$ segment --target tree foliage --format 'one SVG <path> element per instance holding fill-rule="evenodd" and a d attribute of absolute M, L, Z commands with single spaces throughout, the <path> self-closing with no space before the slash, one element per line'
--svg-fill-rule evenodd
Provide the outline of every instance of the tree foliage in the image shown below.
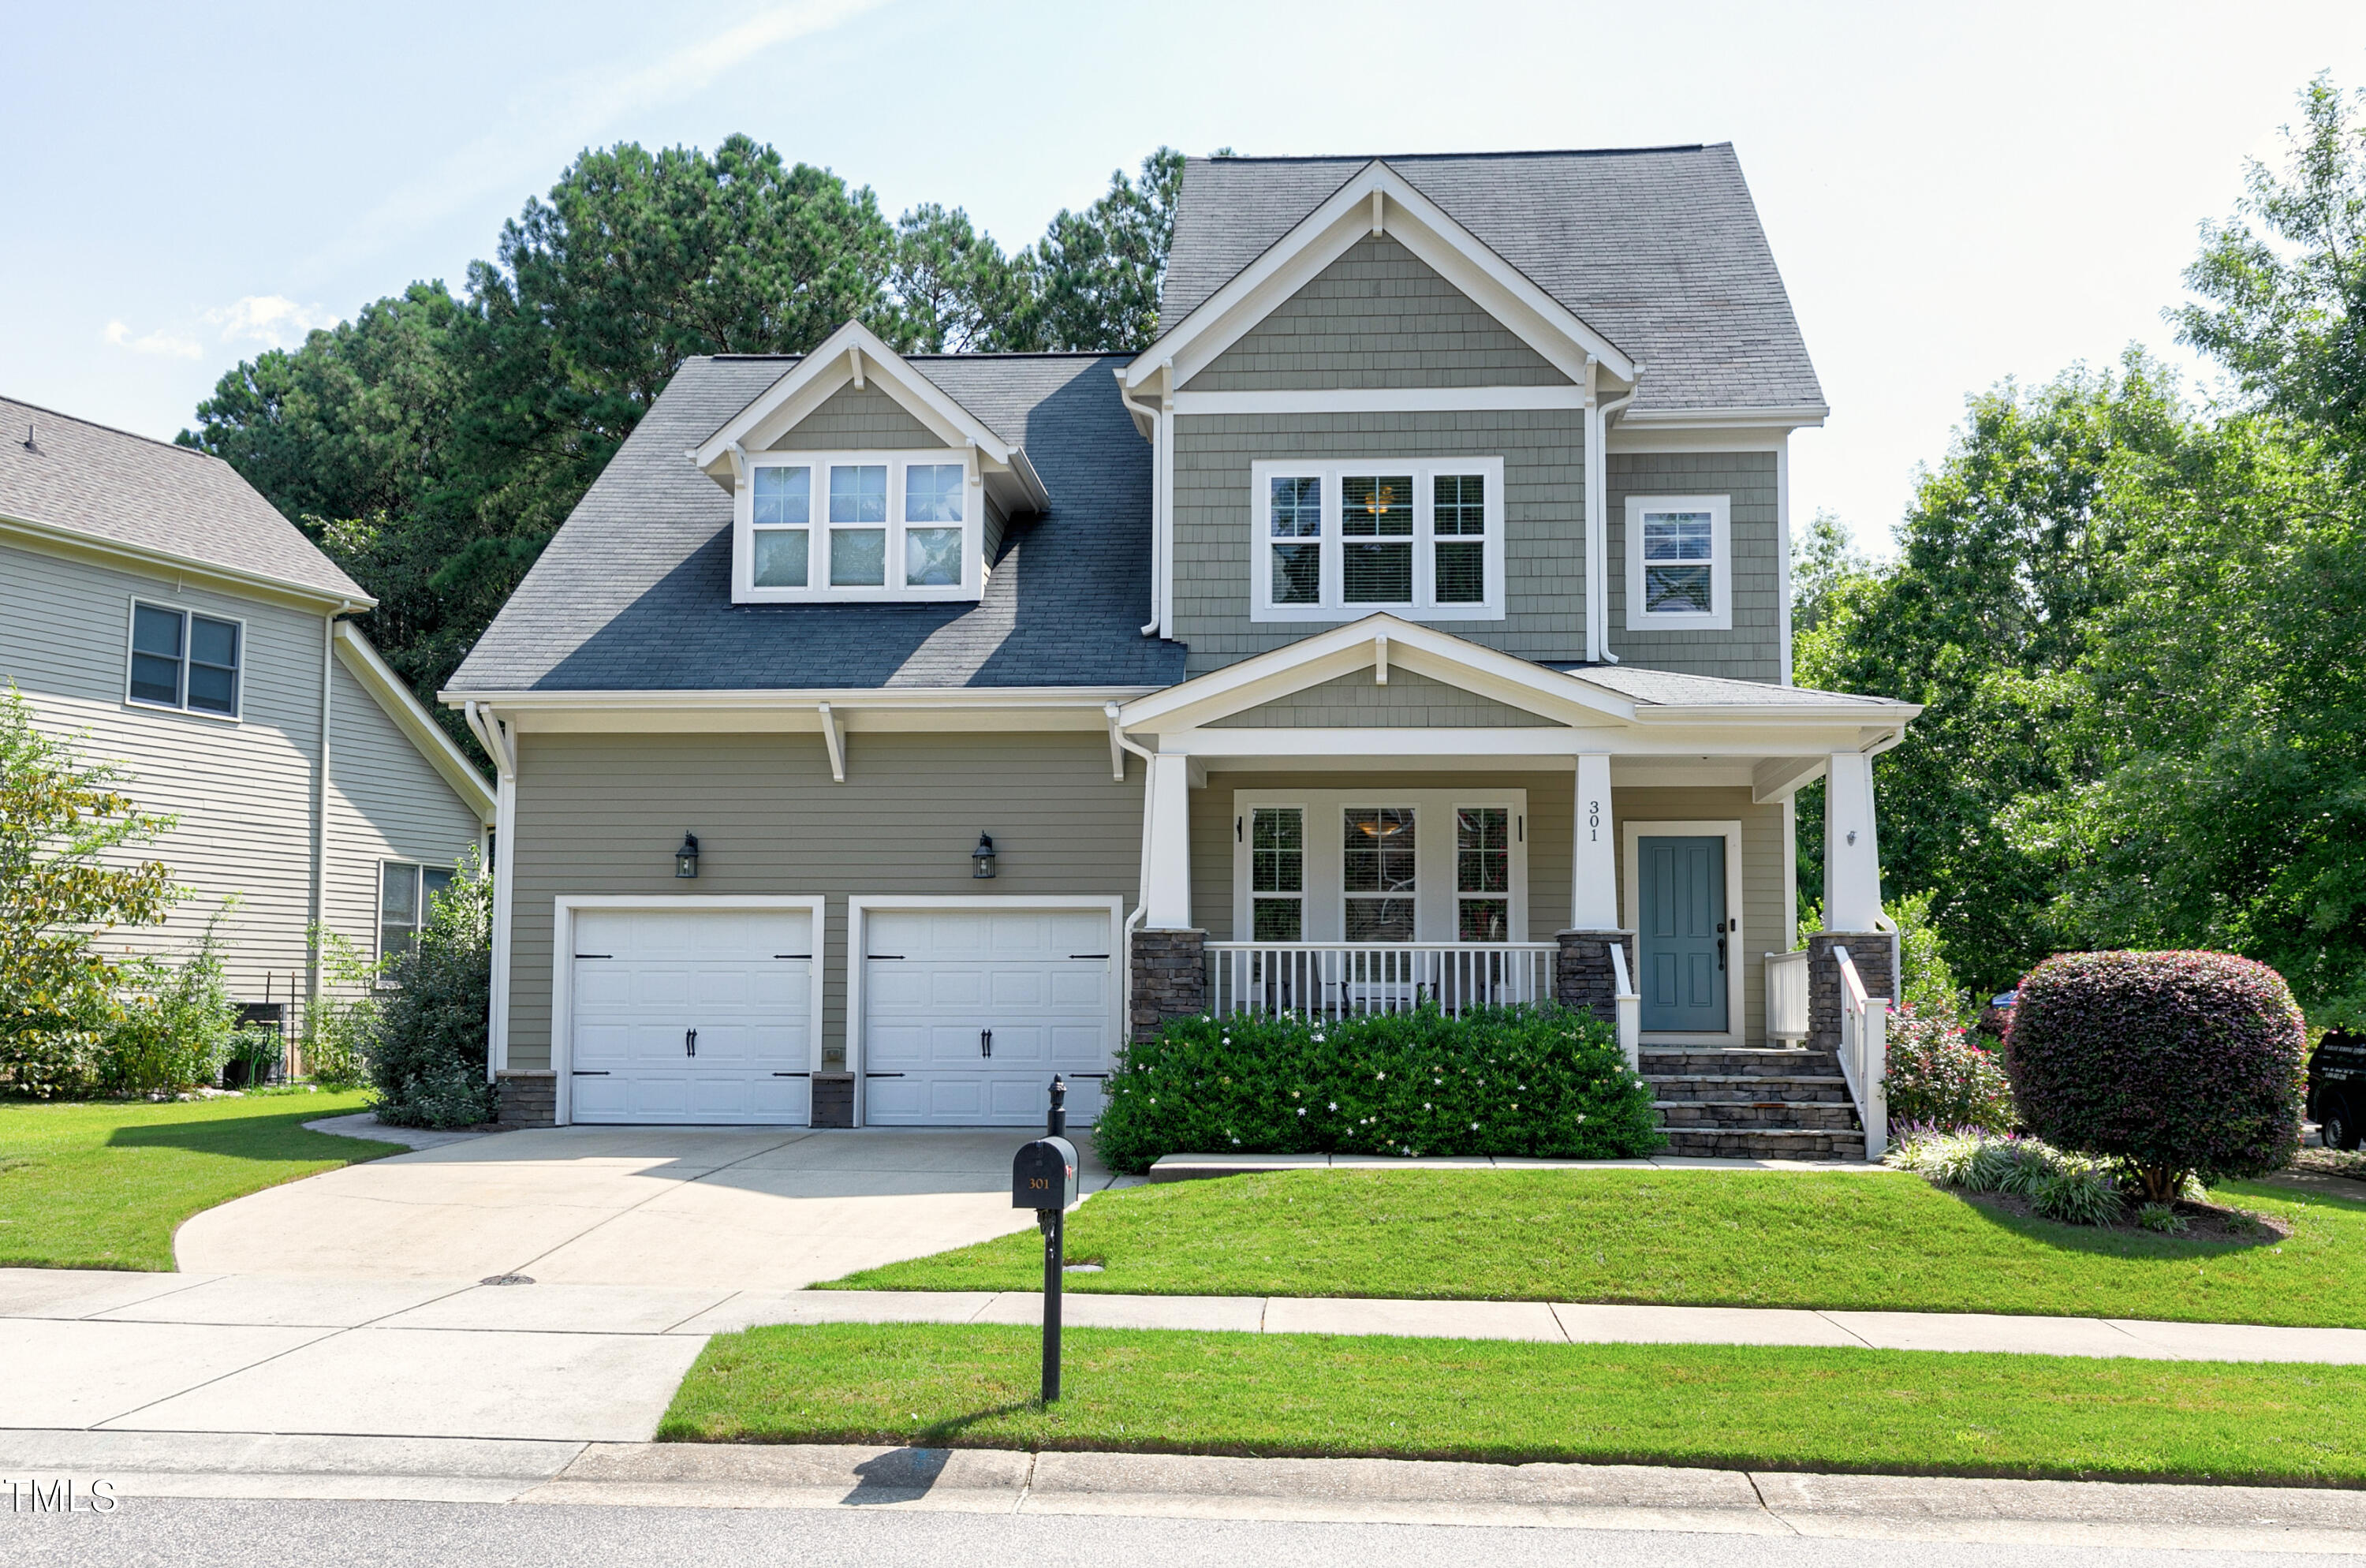
<path fill-rule="evenodd" d="M 440 281 L 415 283 L 290 350 L 271 350 L 224 376 L 181 441 L 223 456 L 381 602 L 364 623 L 389 660 L 428 703 L 686 357 L 711 353 L 801 353 L 855 319 L 903 351 L 1122 349 L 1144 346 L 1153 337 L 1183 156 L 1162 147 L 1084 210 L 1059 212 L 1040 242 L 1008 255 L 959 209 L 922 203 L 891 224 L 870 190 L 737 134 L 710 152 L 622 144 L 584 153 L 501 230 L 492 259 L 473 263 L 457 299 Z M 457 739 L 473 747 L 456 717 L 440 715 Z"/>
<path fill-rule="evenodd" d="M 174 818 L 143 814 L 116 786 L 128 779 L 119 766 L 84 761 L 73 744 L 34 728 L 29 705 L 11 682 L 0 694 L 0 1083 L 12 1092 L 44 1098 L 86 1085 L 103 1035 L 118 1015 L 116 967 L 96 950 L 94 937 L 111 926 L 152 924 L 163 919 L 175 897 L 168 870 L 153 861 L 126 863 L 122 852 L 151 840 L 173 826 Z"/>

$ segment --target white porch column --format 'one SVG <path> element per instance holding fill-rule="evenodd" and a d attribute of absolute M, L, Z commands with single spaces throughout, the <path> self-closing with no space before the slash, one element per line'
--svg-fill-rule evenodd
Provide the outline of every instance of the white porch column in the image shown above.
<path fill-rule="evenodd" d="M 1150 765 L 1144 809 L 1149 813 L 1149 845 L 1143 894 L 1146 928 L 1156 930 L 1193 930 L 1190 883 L 1189 816 L 1189 758 L 1181 755 L 1158 755 Z"/>
<path fill-rule="evenodd" d="M 1586 753 L 1577 756 L 1573 846 L 1569 930 L 1587 931 L 1608 931 L 1621 929 L 1617 906 L 1616 871 L 1616 835 L 1613 829 L 1610 759 L 1607 754 Z"/>
<path fill-rule="evenodd" d="M 1831 755 L 1826 794 L 1824 917 L 1825 930 L 1844 932 L 1873 931 L 1881 910 L 1879 862 L 1870 757 L 1856 751 Z"/>

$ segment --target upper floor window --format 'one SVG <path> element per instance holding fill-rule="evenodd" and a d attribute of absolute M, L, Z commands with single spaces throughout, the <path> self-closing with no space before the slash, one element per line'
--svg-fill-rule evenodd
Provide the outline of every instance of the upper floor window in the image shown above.
<path fill-rule="evenodd" d="M 133 606 L 128 689 L 130 702 L 231 717 L 238 716 L 243 627 L 240 622 L 136 602 Z"/>
<path fill-rule="evenodd" d="M 750 454 L 748 483 L 738 499 L 734 598 L 741 603 L 975 598 L 982 592 L 983 568 L 975 479 L 965 460 L 939 453 Z"/>
<path fill-rule="evenodd" d="M 1627 503 L 1626 574 L 1626 626 L 1630 630 L 1684 627 L 1724 631 L 1731 628 L 1731 552 L 1729 496 L 1628 497 Z"/>
<path fill-rule="evenodd" d="M 1503 462 L 1498 457 L 1409 461 L 1403 459 L 1306 463 L 1263 461 L 1252 464 L 1254 620 L 1343 620 L 1380 608 L 1436 619 L 1495 619 L 1504 615 Z"/>

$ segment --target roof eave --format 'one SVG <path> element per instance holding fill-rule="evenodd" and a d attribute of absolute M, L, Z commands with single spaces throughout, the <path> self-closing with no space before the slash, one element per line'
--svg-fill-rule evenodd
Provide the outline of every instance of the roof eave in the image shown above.
<path fill-rule="evenodd" d="M 85 531 L 0 512 L 0 529 L 28 536 L 41 540 L 180 574 L 208 579 L 237 589 L 265 591 L 344 612 L 359 612 L 374 608 L 378 601 L 355 584 L 350 592 L 267 574 L 249 571 L 179 553 L 132 544 Z"/>

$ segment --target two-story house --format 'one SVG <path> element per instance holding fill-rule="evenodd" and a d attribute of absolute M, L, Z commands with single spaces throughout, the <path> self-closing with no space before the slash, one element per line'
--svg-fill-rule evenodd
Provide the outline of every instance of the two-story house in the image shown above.
<path fill-rule="evenodd" d="M 300 1032 L 302 1004 L 330 980 L 310 934 L 316 927 L 344 937 L 363 959 L 379 957 L 409 944 L 463 855 L 483 850 L 494 793 L 472 762 L 347 618 L 375 601 L 220 457 L 0 399 L 0 678 L 23 693 L 38 727 L 77 739 L 85 758 L 120 764 L 139 809 L 177 819 L 158 840 L 123 852 L 166 864 L 184 897 L 163 926 L 109 931 L 105 950 L 183 954 L 234 895 L 238 903 L 218 931 L 228 982 L 237 998 Z"/>
<path fill-rule="evenodd" d="M 1691 1150 L 1829 1154 L 1852 1145 L 1846 1105 L 1766 1114 L 1730 1056 L 1838 1029 L 1831 941 L 1793 959 L 1794 794 L 1829 777 L 1828 920 L 1843 936 L 1881 929 L 1870 764 L 1918 710 L 1788 683 L 1786 441 L 1825 404 L 1730 147 L 1500 155 L 1192 160 L 1183 179 L 1157 340 L 1141 354 L 900 355 L 854 323 L 804 357 L 718 356 L 685 363 L 450 684 L 501 764 L 496 1063 L 515 1120 L 1019 1124 L 1038 1119 L 1051 1070 L 1066 1073 L 1087 1118 L 1119 1043 L 1176 1011 L 1280 1008 L 1318 1012 L 1559 998 L 1626 1021 Z M 1887 989 L 1888 939 L 1857 938 L 1866 983 Z"/>

